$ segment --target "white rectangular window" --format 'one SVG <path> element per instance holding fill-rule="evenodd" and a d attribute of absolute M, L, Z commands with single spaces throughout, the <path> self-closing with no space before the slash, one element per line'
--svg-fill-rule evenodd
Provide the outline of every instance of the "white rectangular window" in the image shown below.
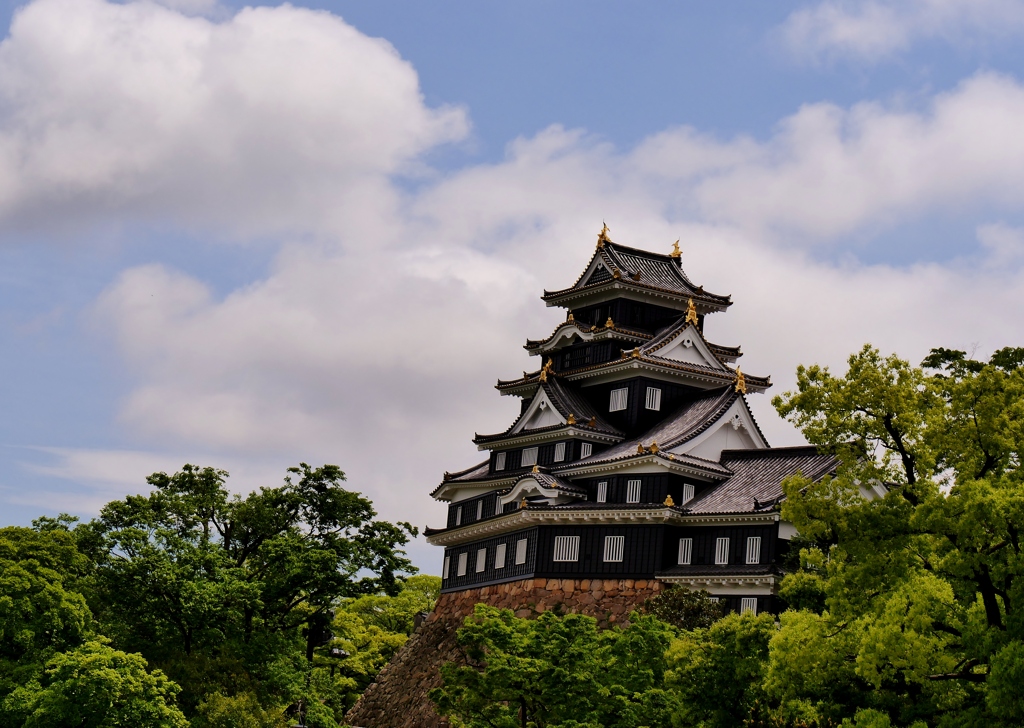
<path fill-rule="evenodd" d="M 694 486 L 691 484 L 684 484 L 683 488 L 682 501 L 680 505 L 687 503 L 694 498 Z"/>
<path fill-rule="evenodd" d="M 465 576 L 467 567 L 468 557 L 468 552 L 464 552 L 459 555 L 457 565 L 457 576 Z"/>
<path fill-rule="evenodd" d="M 641 485 L 641 480 L 629 480 L 627 483 L 626 503 L 640 503 Z"/>
<path fill-rule="evenodd" d="M 462 519 L 462 506 L 457 506 L 455 513 L 455 525 L 460 527 Z"/>
<path fill-rule="evenodd" d="M 561 462 L 565 460 L 566 444 L 565 442 L 559 442 L 555 444 L 554 451 L 554 456 L 553 458 L 554 462 Z"/>
<path fill-rule="evenodd" d="M 484 571 L 486 567 L 486 560 L 487 548 L 480 548 L 477 552 L 475 571 L 479 573 Z"/>
<path fill-rule="evenodd" d="M 720 601 L 720 597 L 712 596 L 708 598 L 710 602 L 717 603 Z"/>
<path fill-rule="evenodd" d="M 679 540 L 677 564 L 682 565 L 690 565 L 692 560 L 692 552 L 693 538 L 680 538 Z"/>
<path fill-rule="evenodd" d="M 528 448 L 524 448 L 522 452 L 521 466 L 523 467 L 535 465 L 537 463 L 538 447 L 532 447 Z"/>
<path fill-rule="evenodd" d="M 521 565 L 526 563 L 527 551 L 527 539 L 521 539 L 516 542 L 515 565 Z"/>
<path fill-rule="evenodd" d="M 495 456 L 495 465 L 494 467 L 496 471 L 501 471 L 505 469 L 506 465 L 506 452 L 498 452 Z"/>
<path fill-rule="evenodd" d="M 554 546 L 553 561 L 558 562 L 574 562 L 578 560 L 580 536 L 557 536 L 554 541 Z"/>
<path fill-rule="evenodd" d="M 740 613 L 748 613 L 757 614 L 757 597 L 741 598 Z"/>
<path fill-rule="evenodd" d="M 652 387 L 647 387 L 646 392 L 646 410 L 660 411 L 662 390 L 660 388 Z"/>
<path fill-rule="evenodd" d="M 586 458 L 591 456 L 592 452 L 592 443 L 582 443 L 580 449 L 580 458 Z"/>
<path fill-rule="evenodd" d="M 624 536 L 606 536 L 604 542 L 604 547 L 603 562 L 623 562 L 624 540 Z"/>
<path fill-rule="evenodd" d="M 501 569 L 505 567 L 506 548 L 506 544 L 502 543 L 496 546 L 495 550 L 494 569 Z"/>
<path fill-rule="evenodd" d="M 482 519 L 483 515 L 483 500 L 477 502 L 477 508 L 476 519 L 478 520 Z"/>
<path fill-rule="evenodd" d="M 450 562 L 450 556 L 445 556 L 443 564 L 443 579 L 447 580 L 449 578 Z"/>
<path fill-rule="evenodd" d="M 610 391 L 610 400 L 609 411 L 613 412 L 625 410 L 627 406 L 628 388 L 621 388 Z"/>
<path fill-rule="evenodd" d="M 747 539 L 746 560 L 746 564 L 759 564 L 760 562 L 761 537 L 750 537 Z"/>
<path fill-rule="evenodd" d="M 716 545 L 715 564 L 720 565 L 729 563 L 729 538 L 716 538 Z"/>
<path fill-rule="evenodd" d="M 599 482 L 597 485 L 597 503 L 605 503 L 607 500 L 607 482 Z"/>

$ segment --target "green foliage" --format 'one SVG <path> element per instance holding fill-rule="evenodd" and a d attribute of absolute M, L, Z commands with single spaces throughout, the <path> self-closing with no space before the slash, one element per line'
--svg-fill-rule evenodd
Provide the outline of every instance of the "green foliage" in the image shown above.
<path fill-rule="evenodd" d="M 661 688 L 666 668 L 665 653 L 673 632 L 670 627 L 649 616 L 633 613 L 628 628 L 598 631 L 596 620 L 586 616 L 545 613 L 535 620 L 516 618 L 510 611 L 479 605 L 457 634 L 469 665 L 448 664 L 442 667 L 443 686 L 429 693 L 442 715 L 450 716 L 454 725 L 469 728 L 519 728 L 526 725 L 535 728 L 624 728 L 636 726 L 669 726 L 675 703 L 673 695 Z"/>
<path fill-rule="evenodd" d="M 655 596 L 647 599 L 641 607 L 642 611 L 681 630 L 689 630 L 708 627 L 725 615 L 725 606 L 720 602 L 713 600 L 708 592 L 704 590 L 693 591 L 675 584 Z"/>
<path fill-rule="evenodd" d="M 114 649 L 100 641 L 89 641 L 73 650 L 55 655 L 47 662 L 41 678 L 13 691 L 2 704 L 8 725 L 21 725 L 25 728 L 105 728 L 109 726 L 131 726 L 139 728 L 187 728 L 188 722 L 173 702 L 179 688 L 158 670 L 147 673 L 145 660 L 141 656 L 128 654 Z"/>
<path fill-rule="evenodd" d="M 666 679 L 666 686 L 678 693 L 680 705 L 677 718 L 681 725 L 711 728 L 728 728 L 744 724 L 745 720 L 758 718 L 765 700 L 762 684 L 767 664 L 769 643 L 776 631 L 774 617 L 769 614 L 756 615 L 732 613 L 710 626 L 683 633 L 672 645 L 667 655 L 669 669 Z"/>
<path fill-rule="evenodd" d="M 230 696 L 217 692 L 206 695 L 198 705 L 196 715 L 191 722 L 192 728 L 278 728 L 287 724 L 283 711 L 272 709 L 264 709 L 255 694 L 246 692 Z"/>
<path fill-rule="evenodd" d="M 867 347 L 850 357 L 848 372 L 840 378 L 821 367 L 798 368 L 797 390 L 775 398 L 774 403 L 815 444 L 838 453 L 842 462 L 836 476 L 814 484 L 799 476 L 785 482 L 782 515 L 813 543 L 801 550 L 800 571 L 785 578 L 780 593 L 799 611 L 782 614 L 780 631 L 771 642 L 766 688 L 783 714 L 804 719 L 855 720 L 851 725 L 909 725 L 917 721 L 947 725 L 1015 725 L 1024 717 L 1013 689 L 1024 675 L 1022 653 L 1024 566 L 1019 535 L 1024 527 L 1024 489 L 1020 469 L 1024 440 L 1024 349 L 1003 349 L 986 362 L 970 360 L 963 352 L 935 349 L 921 369 Z"/>

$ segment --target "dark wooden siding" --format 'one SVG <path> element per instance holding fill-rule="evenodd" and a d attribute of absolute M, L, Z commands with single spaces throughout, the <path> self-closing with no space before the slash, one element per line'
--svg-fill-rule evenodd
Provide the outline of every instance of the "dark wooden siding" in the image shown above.
<path fill-rule="evenodd" d="M 648 430 L 677 409 L 687 400 L 702 392 L 695 388 L 646 377 L 634 377 L 629 379 L 582 388 L 578 391 L 609 423 L 623 430 L 628 436 L 632 437 Z M 628 388 L 627 407 L 624 411 L 609 412 L 611 390 L 622 388 Z M 648 386 L 661 389 L 662 393 L 660 411 L 646 410 L 646 390 Z"/>
<path fill-rule="evenodd" d="M 447 527 L 452 528 L 456 527 L 456 512 L 458 508 L 462 507 L 461 527 L 478 521 L 477 517 L 478 502 L 483 502 L 482 516 L 481 520 L 498 515 L 497 508 L 497 494 L 493 492 L 478 497 L 467 499 L 449 505 Z"/>
<path fill-rule="evenodd" d="M 446 549 L 445 556 L 450 559 L 448 578 L 442 581 L 442 591 L 449 591 L 470 588 L 487 584 L 526 578 L 534 575 L 537 551 L 537 528 L 532 528 Z M 516 541 L 527 538 L 527 548 L 526 563 L 519 565 L 515 564 Z M 496 546 L 502 543 L 506 545 L 505 567 L 501 569 L 494 569 L 494 559 Z M 487 548 L 486 569 L 479 573 L 475 571 L 477 553 L 480 548 Z M 458 556 L 463 553 L 468 553 L 466 575 L 457 577 Z"/>
<path fill-rule="evenodd" d="M 746 549 L 746 541 L 748 537 L 761 537 L 760 564 L 765 565 L 776 562 L 778 555 L 778 524 L 765 525 L 735 526 L 705 526 L 671 527 L 666 528 L 666 541 L 661 568 L 670 568 L 677 565 L 678 547 L 678 539 L 686 537 L 693 538 L 691 565 L 714 565 L 717 538 L 730 538 L 729 565 L 745 565 Z"/>
<path fill-rule="evenodd" d="M 560 466 L 579 459 L 583 440 L 567 439 L 543 444 L 538 446 L 538 465 L 546 467 L 553 466 Z M 504 474 L 515 474 L 515 471 L 528 472 L 532 466 L 521 467 L 523 447 L 505 450 L 506 456 L 505 468 L 499 471 L 495 469 L 497 451 L 491 452 L 489 473 L 493 475 Z M 556 442 L 564 442 L 566 446 L 565 458 L 561 461 L 555 462 L 554 458 Z M 592 456 L 608 446 L 592 443 Z"/>
<path fill-rule="evenodd" d="M 684 315 L 682 311 L 624 298 L 618 298 L 598 304 L 571 310 L 575 320 L 603 327 L 610 316 L 619 327 L 652 333 Z"/>
<path fill-rule="evenodd" d="M 568 578 L 598 577 L 603 578 L 652 578 L 662 559 L 663 526 L 550 526 L 539 528 L 536 571 L 537 576 Z M 580 536 L 579 559 L 575 562 L 557 562 L 553 560 L 554 542 L 557 536 Z M 624 536 L 623 562 L 605 563 L 603 559 L 604 540 L 605 536 Z"/>
<path fill-rule="evenodd" d="M 587 489 L 589 502 L 597 502 L 597 487 L 600 482 L 608 482 L 607 503 L 626 503 L 627 482 L 631 480 L 641 480 L 640 503 L 663 503 L 670 493 L 676 505 L 683 503 L 683 491 L 686 484 L 693 484 L 695 495 L 708 486 L 675 474 L 661 473 L 662 474 L 613 475 L 597 478 L 590 478 L 574 481 L 574 485 L 581 485 Z"/>

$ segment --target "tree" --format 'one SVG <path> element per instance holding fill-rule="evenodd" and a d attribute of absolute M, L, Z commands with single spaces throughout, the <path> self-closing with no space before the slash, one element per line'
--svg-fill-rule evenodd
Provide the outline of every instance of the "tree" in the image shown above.
<path fill-rule="evenodd" d="M 1023 717 L 1018 676 L 1024 675 L 1024 565 L 1020 535 L 1024 525 L 1024 488 L 1020 466 L 1024 443 L 1024 349 L 1002 349 L 986 363 L 969 359 L 964 352 L 936 348 L 920 368 L 867 346 L 849 359 L 848 372 L 839 378 L 820 366 L 798 368 L 796 390 L 775 398 L 774 405 L 814 444 L 838 454 L 841 463 L 835 476 L 814 484 L 799 476 L 785 482 L 782 512 L 811 543 L 802 550 L 803 570 L 783 582 L 783 591 L 821 597 L 801 605 L 810 608 L 783 616 L 780 633 L 771 642 L 768 689 L 790 713 L 838 720 L 852 717 L 858 707 L 880 711 L 896 726 L 922 720 L 941 725 L 1013 725 Z"/>
<path fill-rule="evenodd" d="M 4 702 L 3 707 L 9 718 L 17 719 L 12 724 L 30 728 L 104 728 L 118 726 L 132 726 L 136 728 L 188 728 L 188 721 L 173 703 L 179 688 L 158 670 L 147 672 L 145 659 L 138 655 L 132 655 L 113 649 L 100 640 L 92 640 L 70 651 L 57 654 L 47 662 L 41 680 L 15 690 Z"/>
<path fill-rule="evenodd" d="M 91 603 L 97 616 L 118 647 L 139 652 L 183 685 L 182 704 L 193 715 L 206 695 L 219 692 L 226 698 L 254 694 L 266 710 L 327 700 L 310 692 L 318 682 L 313 657 L 328 646 L 334 606 L 338 600 L 376 593 L 398 594 L 405 574 L 416 571 L 400 549 L 416 531 L 415 527 L 376 520 L 371 501 L 340 486 L 345 476 L 336 466 L 312 467 L 302 464 L 289 470 L 283 485 L 240 496 L 228 493 L 224 471 L 187 465 L 174 475 L 156 473 L 147 479 L 154 492 L 106 504 L 97 520 L 74 531 L 80 545 L 96 563 Z"/>
<path fill-rule="evenodd" d="M 707 591 L 703 590 L 692 591 L 679 585 L 673 585 L 657 595 L 646 599 L 641 610 L 652 615 L 662 621 L 682 630 L 689 630 L 709 627 L 725 615 L 725 606 L 721 602 L 715 601 Z"/>
<path fill-rule="evenodd" d="M 441 670 L 444 685 L 429 692 L 439 711 L 469 728 L 556 728 L 668 726 L 674 705 L 673 696 L 660 688 L 666 667 L 664 655 L 673 630 L 652 617 L 633 613 L 628 628 L 599 631 L 594 618 L 575 614 L 562 616 L 548 611 L 534 620 L 516 618 L 511 611 L 479 605 L 457 633 L 468 665 L 445 664 Z"/>

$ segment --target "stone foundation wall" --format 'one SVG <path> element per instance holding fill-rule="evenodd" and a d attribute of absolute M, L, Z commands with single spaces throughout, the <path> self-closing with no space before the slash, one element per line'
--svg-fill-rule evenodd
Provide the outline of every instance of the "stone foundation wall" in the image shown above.
<path fill-rule="evenodd" d="M 560 606 L 563 611 L 594 616 L 603 627 L 624 623 L 629 612 L 645 600 L 661 591 L 663 584 L 655 580 L 528 579 L 519 581 L 442 594 L 435 608 L 424 623 L 381 672 L 346 716 L 349 725 L 364 728 L 436 728 L 447 724 L 436 714 L 427 695 L 429 690 L 440 685 L 439 667 L 446 662 L 461 662 L 463 657 L 456 641 L 456 631 L 478 602 L 512 610 L 520 617 L 531 617 Z"/>

